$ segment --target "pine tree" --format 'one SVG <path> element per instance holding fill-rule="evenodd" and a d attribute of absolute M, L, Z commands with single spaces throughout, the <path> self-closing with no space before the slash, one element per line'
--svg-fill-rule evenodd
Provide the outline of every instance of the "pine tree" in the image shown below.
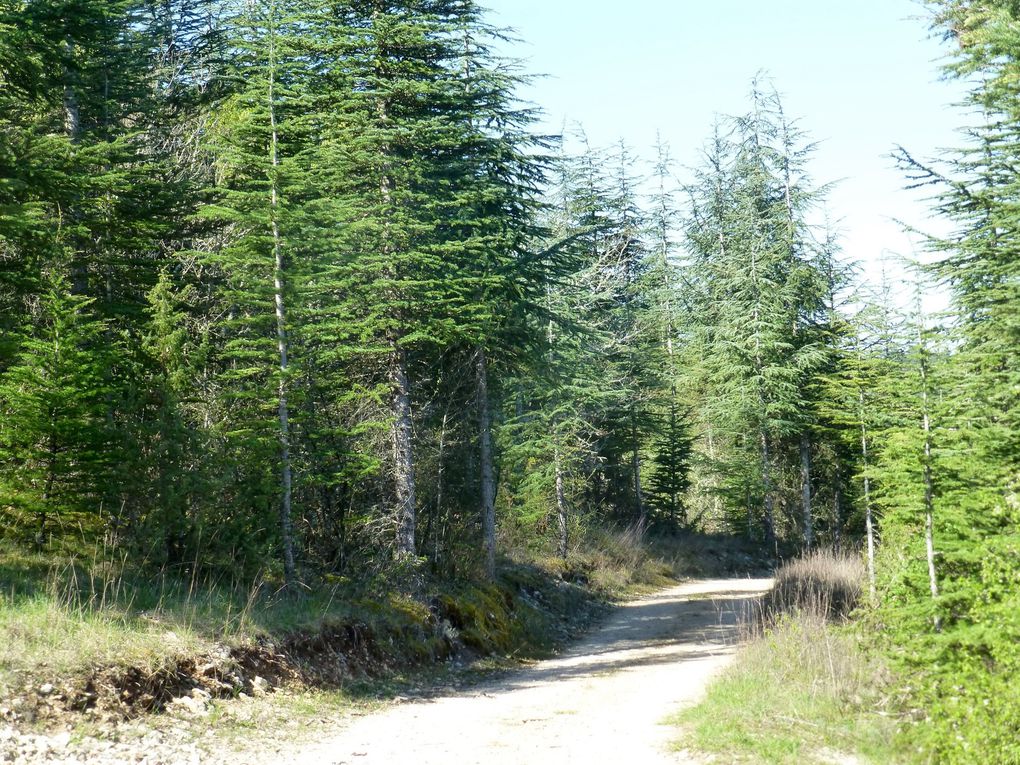
<path fill-rule="evenodd" d="M 297 575 L 293 501 L 294 492 L 291 413 L 295 373 L 291 339 L 299 274 L 304 269 L 297 244 L 300 240 L 304 150 L 309 140 L 298 115 L 306 103 L 310 64 L 303 9 L 285 0 L 274 0 L 261 6 L 248 5 L 232 21 L 237 88 L 222 105 L 221 137 L 214 147 L 220 162 L 219 204 L 203 208 L 203 214 L 233 226 L 227 245 L 214 254 L 212 260 L 226 275 L 224 298 L 231 315 L 223 328 L 231 335 L 224 349 L 236 402 L 250 408 L 244 416 L 248 421 L 234 432 L 242 441 L 251 440 L 254 453 L 269 454 L 270 440 L 276 442 L 276 455 L 272 462 L 278 481 L 272 495 L 277 508 L 279 545 L 287 585 L 294 585 Z"/>
<path fill-rule="evenodd" d="M 894 644 L 917 640 L 915 671 L 925 674 L 917 696 L 940 713 L 932 724 L 935 755 L 946 759 L 993 758 L 1015 751 L 1014 743 L 999 732 L 1017 727 L 1018 711 L 1003 692 L 1020 662 L 1015 578 L 1003 572 L 1016 570 L 1019 521 L 1015 480 L 1020 470 L 1016 364 L 1020 297 L 1017 263 L 1016 165 L 1020 111 L 1017 107 L 1017 73 L 1020 69 L 1020 9 L 1006 0 L 978 3 L 961 0 L 932 1 L 936 27 L 954 46 L 954 58 L 945 70 L 968 85 L 967 103 L 978 122 L 964 132 L 965 144 L 940 162 L 922 162 L 902 149 L 897 153 L 913 186 L 934 188 L 933 208 L 956 225 L 950 236 L 929 238 L 928 245 L 938 258 L 932 272 L 952 291 L 952 356 L 932 351 L 927 358 L 929 432 L 921 445 L 921 466 L 888 449 L 883 460 L 891 467 L 909 463 L 913 468 L 914 515 L 887 521 L 898 533 L 887 554 L 911 561 L 912 568 L 890 566 L 890 608 L 907 627 L 889 635 Z M 933 610 L 932 566 L 924 566 L 913 541 L 927 536 L 917 523 L 931 508 L 938 596 Z M 924 443 L 932 444 L 932 454 L 924 454 Z"/>
<path fill-rule="evenodd" d="M 488 51 L 488 32 L 474 2 L 355 2 L 333 25 L 337 59 L 343 62 L 330 77 L 349 84 L 348 91 L 337 90 L 334 109 L 344 116 L 323 129 L 320 159 L 329 166 L 320 176 L 338 225 L 335 238 L 322 261 L 322 277 L 335 321 L 323 316 L 322 332 L 333 331 L 338 345 L 369 372 L 365 384 L 387 397 L 392 449 L 385 466 L 392 479 L 391 503 L 396 526 L 395 551 L 402 559 L 417 555 L 418 486 L 414 452 L 414 430 L 424 392 L 419 365 L 447 349 L 473 346 L 480 449 L 488 452 L 479 478 L 487 564 L 494 562 L 492 447 L 487 424 L 490 354 L 503 344 L 500 313 L 520 314 L 513 306 L 532 279 L 514 280 L 523 275 L 521 253 L 537 179 L 525 154 L 528 113 L 511 107 L 514 78 L 502 72 Z"/>
<path fill-rule="evenodd" d="M 810 381 L 821 368 L 827 353 L 825 338 L 809 330 L 819 323 L 825 275 L 819 270 L 806 215 L 825 190 L 812 188 L 804 166 L 812 150 L 784 116 L 777 94 L 762 92 L 755 84 L 751 112 L 733 122 L 730 137 L 718 130 L 701 176 L 689 192 L 694 204 L 687 235 L 692 253 L 691 268 L 701 272 L 691 301 L 699 307 L 706 382 L 712 391 L 704 416 L 727 435 L 733 450 L 729 465 L 731 501 L 745 500 L 749 521 L 759 506 L 766 544 L 776 550 L 779 538 L 776 509 L 784 446 L 806 432 L 805 410 Z M 758 467 L 750 486 L 744 482 L 744 469 L 733 467 L 733 461 L 747 464 L 752 452 Z"/>
<path fill-rule="evenodd" d="M 12 366 L 0 378 L 0 403 L 3 424 L 0 430 L 0 461 L 3 465 L 2 504 L 35 516 L 37 546 L 47 543 L 52 520 L 61 527 L 71 519 L 64 516 L 75 511 L 93 514 L 88 524 L 95 529 L 95 518 L 100 514 L 105 481 L 110 470 L 110 434 L 106 416 L 107 368 L 113 350 L 106 347 L 106 326 L 92 314 L 92 300 L 73 294 L 68 280 L 57 270 L 50 272 L 48 288 L 41 298 L 38 316 L 27 332 Z"/>

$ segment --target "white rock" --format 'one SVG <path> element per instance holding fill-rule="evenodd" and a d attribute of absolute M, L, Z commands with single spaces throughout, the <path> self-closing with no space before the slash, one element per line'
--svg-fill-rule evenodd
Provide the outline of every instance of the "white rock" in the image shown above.
<path fill-rule="evenodd" d="M 260 676 L 256 676 L 252 682 L 252 688 L 253 694 L 257 697 L 266 695 L 268 692 L 270 687 L 268 681 Z"/>

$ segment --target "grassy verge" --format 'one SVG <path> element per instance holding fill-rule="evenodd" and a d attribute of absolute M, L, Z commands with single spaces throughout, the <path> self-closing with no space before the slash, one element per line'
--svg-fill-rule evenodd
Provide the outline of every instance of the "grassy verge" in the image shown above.
<path fill-rule="evenodd" d="M 721 756 L 728 762 L 793 764 L 808 763 L 909 763 L 912 755 L 897 737 L 897 719 L 888 712 L 888 673 L 881 661 L 866 649 L 866 641 L 844 619 L 854 605 L 860 584 L 860 568 L 852 560 L 820 555 L 779 570 L 775 590 L 763 599 L 762 613 L 757 615 L 748 631 L 755 636 L 741 649 L 732 665 L 711 685 L 704 701 L 670 720 L 682 732 L 677 747 Z"/>
<path fill-rule="evenodd" d="M 166 572 L 142 572 L 102 556 L 57 558 L 0 547 L 0 721 L 29 722 L 85 713 L 101 720 L 161 710 L 187 695 L 216 698 L 258 695 L 266 686 L 341 691 L 348 697 L 393 696 L 441 671 L 473 662 L 482 668 L 507 666 L 507 661 L 541 655 L 585 628 L 611 600 L 629 592 L 664 586 L 691 561 L 692 549 L 705 549 L 690 539 L 660 541 L 652 545 L 625 532 L 592 531 L 564 560 L 533 555 L 529 561 L 505 562 L 497 582 L 462 580 L 429 583 L 423 598 L 401 596 L 390 582 L 323 581 L 299 598 L 283 597 L 270 582 L 226 583 Z M 742 557 L 720 555 L 714 560 L 722 570 Z M 726 539 L 711 542 L 726 551 Z"/>

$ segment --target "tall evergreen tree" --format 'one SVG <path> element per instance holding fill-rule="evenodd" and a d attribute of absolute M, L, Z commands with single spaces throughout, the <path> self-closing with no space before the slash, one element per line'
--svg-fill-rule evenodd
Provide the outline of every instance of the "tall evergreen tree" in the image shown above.
<path fill-rule="evenodd" d="M 825 340 L 805 330 L 815 324 L 822 309 L 824 277 L 818 266 L 806 215 L 824 191 L 811 186 L 804 167 L 811 150 L 785 118 L 777 94 L 764 92 L 754 85 L 751 111 L 731 124 L 732 138 L 718 132 L 699 182 L 689 191 L 694 205 L 688 232 L 693 267 L 701 271 L 694 299 L 702 312 L 704 364 L 712 396 L 706 416 L 730 437 L 734 459 L 745 463 L 753 452 L 758 468 L 749 486 L 743 483 L 740 470 L 732 470 L 731 496 L 746 503 L 749 520 L 758 506 L 766 542 L 775 550 L 779 536 L 776 507 L 779 496 L 780 465 L 786 443 L 804 433 L 808 383 L 820 368 L 826 354 Z"/>
<path fill-rule="evenodd" d="M 22 343 L 13 365 L 0 377 L 0 410 L 3 414 L 0 430 L 0 459 L 5 465 L 1 502 L 35 517 L 37 546 L 47 543 L 51 520 L 63 530 L 68 512 L 92 513 L 91 527 L 101 511 L 105 485 L 111 476 L 110 431 L 106 411 L 108 349 L 104 351 L 106 326 L 92 312 L 93 301 L 72 293 L 68 279 L 55 268 L 49 273 L 47 290 L 41 298 L 37 320 L 30 333 Z"/>

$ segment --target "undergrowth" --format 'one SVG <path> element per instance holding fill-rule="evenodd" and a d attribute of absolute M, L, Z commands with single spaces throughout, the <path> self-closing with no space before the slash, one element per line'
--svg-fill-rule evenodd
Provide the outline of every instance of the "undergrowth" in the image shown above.
<path fill-rule="evenodd" d="M 306 687 L 385 688 L 389 679 L 457 657 L 471 659 L 487 656 L 538 656 L 582 630 L 611 600 L 629 592 L 667 585 L 687 558 L 683 542 L 649 542 L 628 531 L 590 530 L 576 543 L 565 560 L 544 554 L 503 562 L 497 582 L 476 577 L 429 581 L 416 598 L 401 595 L 388 580 L 355 582 L 339 577 L 326 577 L 297 597 L 287 596 L 265 577 L 247 583 L 204 577 L 193 571 L 146 571 L 99 554 L 56 557 L 0 546 L 0 701 L 78 677 L 77 690 L 64 692 L 68 705 L 89 703 L 93 679 L 100 673 L 112 676 L 110 694 L 123 696 L 125 677 L 145 708 L 124 713 L 161 708 L 171 695 L 187 689 L 186 675 L 209 663 L 209 656 L 228 656 L 227 665 L 247 661 L 276 662 L 278 655 L 293 666 L 290 675 Z M 249 687 L 251 678 L 223 685 L 223 692 L 235 694 Z M 217 683 L 233 673 L 229 666 L 216 666 Z M 171 689 L 154 688 L 153 677 L 174 683 Z"/>
<path fill-rule="evenodd" d="M 898 720 L 887 694 L 892 679 L 882 661 L 867 649 L 867 640 L 846 619 L 859 596 L 863 570 L 858 561 L 829 553 L 817 553 L 782 567 L 777 573 L 775 588 L 763 598 L 758 613 L 750 614 L 746 625 L 749 641 L 739 652 L 734 662 L 710 686 L 703 702 L 680 713 L 671 721 L 683 731 L 678 746 L 723 756 L 729 761 L 790 765 L 814 762 L 832 762 L 849 755 L 877 765 L 911 762 L 912 754 L 897 735 Z"/>

